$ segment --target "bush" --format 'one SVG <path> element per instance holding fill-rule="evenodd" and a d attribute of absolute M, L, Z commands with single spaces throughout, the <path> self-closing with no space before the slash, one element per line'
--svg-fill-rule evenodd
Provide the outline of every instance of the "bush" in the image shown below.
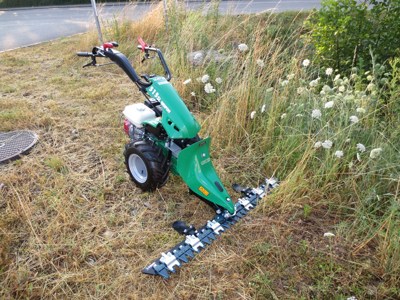
<path fill-rule="evenodd" d="M 312 31 L 311 37 L 316 49 L 317 55 L 322 64 L 332 66 L 342 71 L 356 65 L 364 69 L 368 69 L 372 66 L 370 51 L 374 53 L 379 61 L 385 61 L 399 54 L 400 36 L 400 0 L 367 0 L 360 3 L 355 0 L 323 0 L 321 9 L 310 18 L 308 25 Z"/>

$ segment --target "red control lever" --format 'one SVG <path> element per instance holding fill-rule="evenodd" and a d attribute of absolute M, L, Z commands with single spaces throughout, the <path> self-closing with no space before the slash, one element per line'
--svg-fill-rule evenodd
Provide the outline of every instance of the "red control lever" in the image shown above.
<path fill-rule="evenodd" d="M 138 41 L 142 48 L 141 50 L 142 50 L 143 53 L 145 51 L 145 47 L 146 47 L 148 46 L 141 37 L 138 37 Z"/>
<path fill-rule="evenodd" d="M 103 44 L 103 49 L 105 50 L 110 48 L 114 48 L 114 47 L 113 43 L 108 42 Z"/>

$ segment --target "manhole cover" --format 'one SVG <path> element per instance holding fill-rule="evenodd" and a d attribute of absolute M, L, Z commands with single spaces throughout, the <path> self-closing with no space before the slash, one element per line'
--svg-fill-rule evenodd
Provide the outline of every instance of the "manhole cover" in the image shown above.
<path fill-rule="evenodd" d="M 27 151 L 37 143 L 38 137 L 34 132 L 28 131 L 11 131 L 13 132 L 1 133 L 0 131 L 0 163 L 17 157 L 21 154 L 25 153 Z"/>

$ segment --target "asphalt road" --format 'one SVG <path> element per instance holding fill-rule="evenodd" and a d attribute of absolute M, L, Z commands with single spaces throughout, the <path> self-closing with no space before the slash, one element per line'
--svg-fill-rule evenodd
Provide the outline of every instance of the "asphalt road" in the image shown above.
<path fill-rule="evenodd" d="M 85 32 L 95 27 L 92 8 L 89 6 L 47 7 L 23 9 L 0 10 L 0 52 L 31 45 L 79 33 Z M 243 0 L 239 1 L 221 1 L 220 8 L 221 13 L 240 14 L 255 13 L 270 10 L 274 11 L 301 10 L 307 10 L 320 7 L 320 0 L 260 0 L 246 1 Z M 107 5 L 102 7 L 99 11 L 103 26 L 115 18 L 126 18 L 131 20 L 135 20 L 140 18 L 151 9 L 151 4 L 125 5 Z M 189 2 L 188 0 L 187 5 L 189 9 L 207 9 L 210 4 L 204 6 L 202 2 Z"/>

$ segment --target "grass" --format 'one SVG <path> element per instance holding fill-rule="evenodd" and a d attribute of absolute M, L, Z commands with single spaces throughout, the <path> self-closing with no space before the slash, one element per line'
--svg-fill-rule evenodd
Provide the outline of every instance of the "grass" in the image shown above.
<path fill-rule="evenodd" d="M 313 64 L 311 48 L 301 37 L 306 33 L 302 26 L 307 14 L 292 13 L 251 16 L 219 16 L 215 9 L 206 15 L 171 7 L 170 31 L 165 33 L 161 6 L 139 23 L 112 22 L 105 33 L 108 39 L 118 39 L 122 53 L 130 53 L 130 59 L 137 65 L 136 37 L 140 35 L 163 50 L 174 76 L 173 83 L 203 126 L 201 136 L 211 135 L 213 162 L 227 187 L 235 181 L 253 185 L 264 176 L 275 174 L 283 181 L 280 188 L 244 220 L 167 281 L 140 274 L 141 269 L 181 239 L 169 226 L 179 218 L 199 226 L 213 214 L 207 206 L 190 196 L 181 180 L 171 176 L 166 186 L 152 194 L 139 192 L 130 181 L 125 171 L 122 153 L 126 138 L 122 130 L 122 111 L 125 105 L 143 100 L 136 88 L 116 66 L 88 69 L 81 68 L 85 61 L 74 56 L 74 52 L 87 50 L 97 43 L 95 33 L 74 37 L 1 54 L 0 115 L 0 131 L 30 129 L 39 133 L 40 141 L 30 154 L 15 162 L 0 166 L 0 215 L 0 294 L 2 298 L 112 298 L 153 299 L 346 299 L 352 295 L 360 299 L 395 299 L 399 297 L 399 224 L 398 113 L 398 69 L 394 68 L 390 77 L 374 71 L 376 84 L 385 76 L 391 86 L 378 84 L 374 93 L 366 90 L 368 76 L 359 70 L 357 80 L 340 83 L 325 75 L 324 68 Z M 231 58 L 220 64 L 209 62 L 197 67 L 191 66 L 186 59 L 188 52 L 202 49 L 214 49 Z M 203 85 L 195 79 L 209 73 L 216 93 L 205 94 Z M 349 119 L 360 105 L 368 111 L 352 126 Z M 314 149 L 315 141 L 333 140 L 333 149 Z M 370 160 L 369 151 L 380 146 L 384 149 L 379 158 Z M 368 148 L 357 161 L 356 143 L 361 142 Z M 311 119 L 311 110 L 319 108 L 322 112 L 321 120 Z M 236 50 L 239 43 L 247 43 L 250 51 L 242 53 Z M 323 109 L 326 101 L 335 101 L 334 110 Z M 317 76 L 322 77 L 315 88 L 308 86 Z M 306 69 L 300 65 L 305 57 L 312 61 Z M 334 156 L 335 150 L 343 150 L 344 155 L 340 160 Z M 319 94 L 325 84 L 332 89 L 324 95 Z M 389 97 L 383 98 L 381 92 L 390 89 Z M 335 237 L 325 238 L 324 232 L 333 232 Z M 192 78 L 192 84 L 182 85 L 187 78 Z M 214 82 L 217 77 L 223 78 L 221 85 Z M 261 68 L 257 63 L 258 58 L 266 64 Z M 347 92 L 338 94 L 342 84 Z M 308 90 L 298 94 L 298 87 Z"/>

